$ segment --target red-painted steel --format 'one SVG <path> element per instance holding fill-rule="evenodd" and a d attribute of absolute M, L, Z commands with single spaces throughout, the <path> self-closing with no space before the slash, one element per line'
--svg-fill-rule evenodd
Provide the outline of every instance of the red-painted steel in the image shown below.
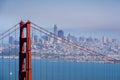
<path fill-rule="evenodd" d="M 32 65 L 31 56 L 31 34 L 30 36 L 31 30 L 30 23 L 29 20 L 26 24 L 26 29 L 27 31 L 26 42 L 27 40 L 26 45 L 26 80 L 32 80 L 32 67 L 31 63 Z"/>
<path fill-rule="evenodd" d="M 29 21 L 25 23 L 22 21 L 20 23 L 20 44 L 19 42 L 20 47 L 19 60 L 19 80 L 32 80 L 32 66 L 31 63 L 32 65 L 31 61 L 32 63 L 31 58 L 31 44 L 30 29 L 30 22 Z M 26 28 L 26 31 L 24 31 L 24 28 Z M 26 51 L 24 48 L 26 47 Z M 26 38 L 25 36 L 26 34 Z M 25 45 L 26 42 L 26 46 Z"/>

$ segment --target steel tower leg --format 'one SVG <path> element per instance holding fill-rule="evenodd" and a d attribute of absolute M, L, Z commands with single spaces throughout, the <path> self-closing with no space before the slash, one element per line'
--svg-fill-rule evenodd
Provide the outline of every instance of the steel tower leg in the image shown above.
<path fill-rule="evenodd" d="M 31 63 L 32 65 L 31 56 L 32 58 L 31 51 L 31 41 L 30 30 L 31 30 L 30 26 L 30 22 L 29 21 L 26 23 L 25 24 L 22 20 L 20 23 L 20 37 L 19 41 L 20 39 L 19 47 L 20 45 L 19 59 L 19 80 L 32 80 L 32 66 Z M 24 28 L 26 28 L 26 31 L 24 31 Z M 24 36 L 25 34 L 26 36 L 27 37 Z M 26 47 L 25 45 L 26 42 Z"/>

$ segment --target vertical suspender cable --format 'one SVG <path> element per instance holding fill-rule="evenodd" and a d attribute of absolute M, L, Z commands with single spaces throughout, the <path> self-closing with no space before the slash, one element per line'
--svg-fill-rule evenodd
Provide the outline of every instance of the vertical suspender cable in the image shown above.
<path fill-rule="evenodd" d="M 94 69 L 93 67 L 94 71 L 94 75 L 92 76 L 94 76 L 94 80 L 96 80 L 96 75 L 97 77 L 96 73 L 97 67 L 96 68 L 96 63 L 99 63 L 97 62 L 96 62 L 96 58 L 99 57 L 95 55 L 94 64 Z"/>
<path fill-rule="evenodd" d="M 3 53 L 4 49 L 3 43 L 4 39 L 2 39 L 2 80 L 4 80 L 4 53 L 3 55 L 4 51 Z"/>
<path fill-rule="evenodd" d="M 66 74 L 62 71 L 64 71 L 63 68 L 64 66 L 65 68 L 63 61 L 65 59 L 64 55 L 66 54 L 64 52 L 61 59 L 63 59 L 61 65 L 61 80 L 65 80 L 64 77 L 65 79 L 64 75 Z M 64 74 L 63 75 L 63 73 L 64 73 Z"/>
<path fill-rule="evenodd" d="M 115 79 L 116 80 L 116 78 L 117 74 L 116 76 L 117 70 L 117 64 L 116 62 L 113 68 L 114 71 L 113 76 L 113 80 Z M 115 71 L 116 71 L 116 72 L 115 73 Z"/>
<path fill-rule="evenodd" d="M 52 53 L 52 80 L 54 80 L 54 62 L 53 62 L 55 49 L 56 49 L 55 43 L 53 44 L 54 48 L 53 46 L 54 49 Z"/>
<path fill-rule="evenodd" d="M 110 62 L 109 68 L 110 66 L 109 72 L 110 70 L 110 75 L 108 75 L 112 77 L 108 80 L 112 79 L 113 80 L 113 75 L 114 71 L 113 68 L 115 64 L 111 63 Z"/>
<path fill-rule="evenodd" d="M 96 69 L 95 65 L 96 61 L 95 61 L 97 57 L 96 54 L 93 59 L 93 75 L 92 73 L 93 77 L 93 80 L 97 80 L 95 78 L 95 73 Z"/>
<path fill-rule="evenodd" d="M 42 80 L 42 50 L 41 52 L 42 49 L 41 44 L 42 46 L 42 41 L 40 41 L 40 80 Z M 41 36 L 42 32 L 41 34 L 40 32 L 40 38 Z"/>
<path fill-rule="evenodd" d="M 46 80 L 47 80 L 47 72 L 49 71 L 47 71 L 48 59 L 47 60 L 48 56 L 48 51 L 45 55 L 46 57 L 45 61 L 46 65 Z M 48 45 L 44 46 L 47 48 L 45 49 L 48 49 Z"/>
<path fill-rule="evenodd" d="M 33 59 L 32 59 L 34 63 L 33 65 L 34 67 L 34 80 L 36 80 L 36 75 L 35 64 L 35 52 L 32 53 L 34 53 L 33 55 Z M 33 47 L 34 52 L 35 51 L 35 46 L 34 48 L 35 42 L 34 35 L 35 37 L 34 28 L 32 31 L 32 36 L 33 44 L 32 42 Z"/>
<path fill-rule="evenodd" d="M 67 54 L 68 53 L 64 54 L 63 59 L 64 57 L 63 68 L 62 66 L 63 70 L 63 79 L 66 80 L 68 79 L 66 79 L 67 73 L 67 68 L 66 66 L 67 64 L 66 65 L 67 61 L 66 60 Z M 68 52 L 68 51 L 67 50 L 67 52 Z M 64 75 L 65 75 L 65 76 L 64 77 Z"/>
<path fill-rule="evenodd" d="M 117 69 L 116 72 L 117 70 L 116 75 L 116 80 L 119 80 L 120 78 L 118 72 L 120 72 L 120 63 L 117 63 L 117 67 L 116 65 Z"/>
<path fill-rule="evenodd" d="M 51 79 L 54 80 L 54 61 L 53 63 L 54 59 L 54 53 L 56 49 L 56 45 L 54 35 L 52 35 L 54 40 L 53 43 L 53 47 L 51 53 L 52 57 L 51 55 L 52 60 L 51 65 Z"/>
<path fill-rule="evenodd" d="M 10 40 L 8 46 L 9 44 L 9 53 L 8 51 L 9 56 L 8 67 L 8 80 L 10 80 Z M 9 33 L 9 37 L 10 39 L 10 35 Z"/>
<path fill-rule="evenodd" d="M 114 67 L 114 73 L 112 74 L 114 74 L 113 78 L 116 80 L 117 78 L 117 70 L 118 72 L 117 67 L 117 63 L 115 63 L 116 65 Z"/>
<path fill-rule="evenodd" d="M 107 75 L 109 76 L 108 79 L 108 80 L 112 79 L 111 70 L 111 65 L 110 67 L 111 63 L 108 63 L 107 68 L 108 68 Z"/>
<path fill-rule="evenodd" d="M 119 71 L 118 67 L 120 63 L 114 63 L 116 64 L 113 68 L 114 71 L 118 71 L 119 73 L 120 69 Z M 119 80 L 117 79 L 118 73 L 114 72 L 115 75 L 112 77 L 116 80 Z"/>
<path fill-rule="evenodd" d="M 89 62 L 88 61 L 88 57 L 89 55 L 87 53 L 86 58 L 86 80 L 88 80 L 88 66 Z"/>
<path fill-rule="evenodd" d="M 77 80 L 76 78 L 77 74 L 76 76 L 77 70 L 77 68 L 76 70 L 77 66 L 77 57 L 75 57 L 74 68 L 75 68 L 74 75 L 74 79 Z"/>
<path fill-rule="evenodd" d="M 69 77 L 68 75 L 69 78 L 67 79 L 71 80 L 71 62 L 72 64 L 71 58 L 71 54 L 73 53 L 70 53 L 69 65 Z"/>
<path fill-rule="evenodd" d="M 105 80 L 106 80 L 107 76 L 106 75 L 106 65 L 107 63 L 105 61 Z"/>
<path fill-rule="evenodd" d="M 80 72 L 78 71 L 79 67 L 79 62 L 76 63 L 77 72 L 76 73 L 78 73 Z M 76 79 L 78 80 L 80 75 L 79 73 L 77 76 L 77 74 L 76 75 Z"/>
<path fill-rule="evenodd" d="M 112 72 L 113 73 L 113 68 L 112 67 L 113 66 L 112 63 L 109 63 L 108 67 L 109 67 L 109 73 L 106 74 L 109 74 L 109 76 L 111 76 L 111 77 L 109 77 L 109 80 L 113 78 Z M 109 74 L 110 73 L 110 74 Z"/>
<path fill-rule="evenodd" d="M 103 79 L 105 80 L 105 62 L 103 58 L 104 57 L 101 58 L 102 62 L 101 64 L 103 65 Z M 100 77 L 101 77 L 101 76 L 100 75 Z"/>
<path fill-rule="evenodd" d="M 39 55 L 40 61 L 40 80 L 42 80 L 42 62 L 41 51 L 41 46 L 40 49 L 40 57 Z"/>
<path fill-rule="evenodd" d="M 114 68 L 116 64 L 114 63 L 113 62 L 111 66 L 112 70 L 111 72 L 112 76 L 112 80 L 115 80 L 114 75 L 114 71 L 115 73 Z"/>
<path fill-rule="evenodd" d="M 36 59 L 35 55 L 36 57 L 36 53 L 35 51 L 34 54 L 34 58 L 33 56 L 34 60 L 33 58 L 34 62 L 34 80 L 36 80 Z M 33 35 L 34 43 L 32 43 L 36 46 L 35 38 L 35 34 L 36 35 L 34 28 L 33 31 Z M 34 50 L 36 51 L 36 47 L 35 46 Z"/>
<path fill-rule="evenodd" d="M 16 75 L 17 77 L 16 72 L 16 47 L 17 43 L 16 36 L 16 29 L 15 32 L 15 51 L 14 55 L 15 61 L 15 80 L 16 80 Z"/>
<path fill-rule="evenodd" d="M 61 80 L 61 65 L 60 67 L 61 63 L 61 55 L 62 54 L 58 53 L 58 72 L 59 74 L 58 75 L 59 79 L 57 80 Z M 63 53 L 62 50 L 61 53 Z M 63 43 L 62 44 L 63 46 Z"/>
<path fill-rule="evenodd" d="M 63 79 L 66 80 L 66 54 L 64 54 L 63 59 L 64 57 L 63 61 L 64 59 L 62 68 L 63 70 L 62 75 L 63 75 Z M 63 74 L 63 73 L 64 73 L 65 74 Z"/>
<path fill-rule="evenodd" d="M 106 80 L 106 62 L 104 62 L 104 66 L 105 72 L 104 77 L 105 75 L 105 80 Z"/>
<path fill-rule="evenodd" d="M 59 59 L 60 55 L 59 57 L 59 51 L 57 54 L 58 59 L 57 62 L 57 69 L 55 69 L 59 72 L 57 72 L 58 76 L 57 77 L 58 79 L 56 80 L 59 80 L 59 74 L 60 76 L 59 67 L 60 69 L 59 65 L 60 67 L 59 63 L 60 65 Z M 62 44 L 62 43 L 61 42 L 61 44 Z M 60 45 L 60 47 L 61 47 L 61 46 Z"/>
<path fill-rule="evenodd" d="M 81 69 L 80 69 L 80 72 L 81 72 L 81 78 L 83 80 L 84 79 L 84 64 L 83 64 L 83 61 L 82 61 L 83 59 L 80 62 L 79 64 L 81 64 Z M 83 58 L 83 55 L 79 57 Z M 80 52 L 80 55 L 82 52 Z M 78 59 L 79 60 L 79 59 Z M 76 60 L 77 61 L 77 60 Z M 78 62 L 77 63 L 78 63 Z M 79 74 L 80 74 L 80 73 Z"/>
<path fill-rule="evenodd" d="M 31 48 L 32 47 L 31 49 L 34 49 L 34 43 L 33 39 L 34 40 L 33 36 L 34 38 L 33 34 L 34 35 L 33 31 L 34 29 L 30 32 L 32 32 L 31 40 L 32 38 L 31 42 L 32 41 L 31 46 L 32 44 Z M 34 62 L 34 58 L 33 60 L 34 57 L 32 57 L 32 63 Z M 35 76 L 32 72 L 33 78 L 34 80 L 34 76 Z M 32 66 L 34 69 L 34 65 L 33 63 Z M 34 56 L 34 55 L 35 54 L 31 55 Z M 33 51 L 33 53 L 34 53 L 34 52 Z M 33 70 L 33 71 L 34 71 L 35 70 Z"/>
<path fill-rule="evenodd" d="M 94 80 L 95 68 L 94 64 L 95 66 L 95 60 L 96 56 L 93 56 L 93 60 L 92 69 L 93 70 L 92 79 Z M 92 72 L 91 71 L 91 73 L 92 73 Z"/>
<path fill-rule="evenodd" d="M 112 68 L 113 73 L 112 71 L 112 80 L 115 80 L 115 69 L 114 69 L 116 65 L 115 63 L 112 63 L 113 67 Z"/>

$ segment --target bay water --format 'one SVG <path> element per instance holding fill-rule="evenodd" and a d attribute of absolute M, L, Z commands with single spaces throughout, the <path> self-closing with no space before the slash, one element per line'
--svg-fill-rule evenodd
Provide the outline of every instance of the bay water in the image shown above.
<path fill-rule="evenodd" d="M 120 80 L 120 64 L 106 63 L 98 63 L 82 62 L 76 62 L 70 61 L 58 60 L 60 61 L 54 60 L 36 59 L 32 59 L 32 76 L 33 80 Z M 18 80 L 19 61 L 18 59 L 10 58 L 12 59 L 6 58 L 4 59 L 0 58 L 0 80 Z"/>

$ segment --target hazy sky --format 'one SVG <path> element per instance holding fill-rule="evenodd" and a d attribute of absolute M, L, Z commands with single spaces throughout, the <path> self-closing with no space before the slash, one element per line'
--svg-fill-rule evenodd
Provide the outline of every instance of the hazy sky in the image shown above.
<path fill-rule="evenodd" d="M 2 27 L 3 30 L 1 32 L 11 27 L 15 24 L 19 22 L 21 19 L 27 21 L 25 20 L 29 20 L 45 28 L 50 30 L 52 29 L 54 24 L 58 24 L 56 25 L 60 28 L 58 29 L 63 29 L 64 31 L 69 32 L 75 35 L 85 36 L 100 37 L 104 35 L 114 38 L 119 38 L 120 36 L 120 0 L 0 0 L 0 28 Z"/>

